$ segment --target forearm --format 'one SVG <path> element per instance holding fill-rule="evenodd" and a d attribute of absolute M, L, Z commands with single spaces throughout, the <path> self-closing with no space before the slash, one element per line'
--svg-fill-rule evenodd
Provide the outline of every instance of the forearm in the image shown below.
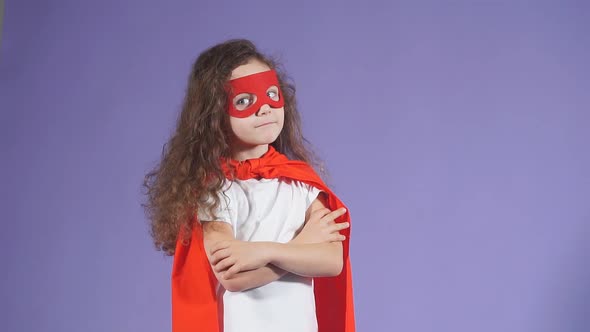
<path fill-rule="evenodd" d="M 263 286 L 280 278 L 288 272 L 270 264 L 256 269 L 236 273 L 228 279 L 223 278 L 224 271 L 216 271 L 212 265 L 213 272 L 220 283 L 227 291 L 242 291 L 253 288 Z M 235 241 L 233 235 L 233 231 L 230 225 L 224 222 L 212 221 L 203 223 L 204 235 L 203 244 L 207 252 L 208 259 L 211 260 L 210 251 L 215 244 L 224 241 Z"/>
<path fill-rule="evenodd" d="M 292 242 L 288 243 L 280 243 L 268 242 L 270 258 L 269 259 L 270 263 L 284 270 L 298 275 L 310 277 L 326 277 L 339 275 L 342 269 L 343 263 L 342 242 L 321 243 L 305 244 Z"/>
<path fill-rule="evenodd" d="M 254 270 L 240 272 L 229 279 L 224 280 L 224 286 L 227 290 L 235 292 L 238 291 L 243 291 L 265 285 L 277 280 L 289 272 L 271 264 L 265 266 Z"/>

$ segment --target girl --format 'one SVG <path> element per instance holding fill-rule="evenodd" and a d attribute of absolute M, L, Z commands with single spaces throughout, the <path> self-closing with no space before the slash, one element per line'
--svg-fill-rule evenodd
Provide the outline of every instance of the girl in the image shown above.
<path fill-rule="evenodd" d="M 160 165 L 146 176 L 148 201 L 145 206 L 151 221 L 151 231 L 156 247 L 174 256 L 172 276 L 172 319 L 174 332 L 295 331 L 345 332 L 354 331 L 351 273 L 348 256 L 350 216 L 342 203 L 324 183 L 311 166 L 316 164 L 305 147 L 293 87 L 288 85 L 274 62 L 260 53 L 249 40 L 231 40 L 204 51 L 197 60 L 190 76 L 187 93 L 176 131 L 165 147 Z"/>

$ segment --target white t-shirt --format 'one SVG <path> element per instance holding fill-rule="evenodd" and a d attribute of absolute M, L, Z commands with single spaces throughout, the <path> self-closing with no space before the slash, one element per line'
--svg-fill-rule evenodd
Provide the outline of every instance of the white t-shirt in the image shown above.
<path fill-rule="evenodd" d="M 306 210 L 320 193 L 319 189 L 301 182 L 282 179 L 251 179 L 243 181 L 237 180 L 231 182 L 227 180 L 223 190 L 226 195 L 220 194 L 221 204 L 216 213 L 218 221 L 223 221 L 232 225 L 236 239 L 244 241 L 269 241 L 285 243 L 291 240 L 304 223 Z M 220 285 L 218 290 L 219 304 L 223 307 L 224 321 L 224 332 L 255 332 L 276 331 L 317 332 L 317 323 L 312 278 L 303 277 L 289 273 L 280 279 L 260 287 L 241 292 L 228 292 Z M 203 211 L 198 211 L 199 220 L 213 220 Z"/>

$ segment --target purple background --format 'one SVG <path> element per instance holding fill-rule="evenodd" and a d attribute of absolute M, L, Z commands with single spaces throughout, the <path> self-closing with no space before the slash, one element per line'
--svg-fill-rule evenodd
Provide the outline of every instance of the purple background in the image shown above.
<path fill-rule="evenodd" d="M 352 256 L 358 331 L 535 331 L 590 331 L 590 66 L 590 7 L 586 1 L 520 2 L 516 1 L 358 2 L 353 5 L 340 2 L 218 1 L 55 1 L 7 0 L 0 58 L 1 233 L 2 257 L 0 331 L 167 331 L 170 324 L 170 260 L 153 250 L 140 204 L 142 175 L 158 160 L 162 146 L 174 125 L 192 62 L 201 50 L 227 38 L 248 37 L 268 53 L 280 56 L 295 81 L 306 134 L 330 167 L 335 190 L 350 207 L 353 218 Z"/>

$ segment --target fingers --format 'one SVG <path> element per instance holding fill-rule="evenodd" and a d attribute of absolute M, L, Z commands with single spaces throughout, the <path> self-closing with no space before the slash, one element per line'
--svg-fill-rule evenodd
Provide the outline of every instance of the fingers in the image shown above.
<path fill-rule="evenodd" d="M 341 208 L 334 211 L 329 210 L 331 209 L 326 208 L 322 208 L 315 211 L 311 213 L 310 218 L 310 220 L 313 220 L 317 218 L 319 220 L 328 223 L 334 220 L 343 215 L 347 212 L 346 208 Z"/>
<path fill-rule="evenodd" d="M 229 279 L 233 277 L 233 276 L 241 271 L 241 268 L 239 264 L 235 264 L 230 268 L 229 268 L 227 272 L 223 274 L 223 278 L 225 279 Z"/>
<path fill-rule="evenodd" d="M 347 222 L 343 222 L 341 223 L 334 223 L 331 227 L 332 232 L 334 232 L 342 230 L 347 228 L 351 225 Z"/>
<path fill-rule="evenodd" d="M 346 236 L 342 235 L 341 234 L 336 232 L 337 233 L 333 233 L 330 235 L 330 239 L 329 242 L 339 242 L 344 241 L 346 240 Z"/>
<path fill-rule="evenodd" d="M 341 223 L 335 223 L 331 226 L 330 227 L 329 232 L 330 230 L 330 241 L 334 242 L 335 241 L 344 241 L 347 237 L 339 233 L 340 230 L 343 230 L 349 227 L 351 225 L 347 222 L 343 222 Z"/>
<path fill-rule="evenodd" d="M 229 268 L 235 264 L 237 260 L 231 256 L 220 261 L 216 264 L 214 266 L 214 271 L 219 272 L 220 272 Z"/>
<path fill-rule="evenodd" d="M 219 241 L 212 245 L 211 249 L 210 250 L 210 254 L 212 255 L 219 250 L 225 249 L 229 247 L 231 245 L 230 241 Z"/>
<path fill-rule="evenodd" d="M 220 249 L 213 254 L 211 255 L 210 262 L 212 265 L 216 265 L 217 264 L 221 261 L 231 256 L 231 251 L 228 249 Z"/>
<path fill-rule="evenodd" d="M 332 221 L 345 214 L 346 213 L 346 209 L 345 208 L 341 208 L 339 209 L 338 209 L 329 213 L 322 218 L 325 220 L 332 220 Z"/>
<path fill-rule="evenodd" d="M 331 210 L 327 208 L 322 208 L 312 212 L 310 216 L 310 220 L 316 219 L 317 218 L 318 220 L 322 218 L 331 212 Z"/>

